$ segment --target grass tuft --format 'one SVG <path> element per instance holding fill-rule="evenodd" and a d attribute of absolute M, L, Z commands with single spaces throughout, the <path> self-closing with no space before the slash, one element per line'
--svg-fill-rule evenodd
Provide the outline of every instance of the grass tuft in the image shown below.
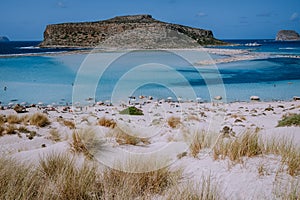
<path fill-rule="evenodd" d="M 40 159 L 39 166 L 40 171 L 47 182 L 48 190 L 47 192 L 51 195 L 53 199 L 93 199 L 93 194 L 96 194 L 96 184 L 97 170 L 96 168 L 85 163 L 80 167 L 76 166 L 75 160 L 69 155 L 65 154 L 52 154 L 46 155 L 44 159 Z"/>
<path fill-rule="evenodd" d="M 213 149 L 214 160 L 215 159 L 219 159 L 219 158 L 223 159 L 227 156 L 231 161 L 240 162 L 241 162 L 243 157 L 251 157 L 255 156 L 260 155 L 263 153 L 263 148 L 259 140 L 258 133 L 256 132 L 246 131 L 246 132 L 235 138 L 220 138 L 220 139 L 216 144 Z"/>
<path fill-rule="evenodd" d="M 222 194 L 219 185 L 211 180 L 211 175 L 205 178 L 203 176 L 200 184 L 195 184 L 191 182 L 180 184 L 170 190 L 168 190 L 166 194 L 164 199 L 173 200 L 180 200 L 184 199 L 193 200 L 217 200 L 222 199 Z"/>
<path fill-rule="evenodd" d="M 94 129 L 88 128 L 89 129 L 84 129 L 78 130 L 73 132 L 72 136 L 72 140 L 71 147 L 73 151 L 74 152 L 78 153 L 82 153 L 89 159 L 93 159 L 95 153 L 104 149 L 104 141 L 99 138 L 99 137 Z"/>
<path fill-rule="evenodd" d="M 44 127 L 50 124 L 50 122 L 47 116 L 47 115 L 40 113 L 36 113 L 32 115 L 29 121 L 30 121 L 30 124 L 33 125 L 40 127 Z"/>
<path fill-rule="evenodd" d="M 14 125 L 9 124 L 6 128 L 5 131 L 6 129 L 6 134 L 10 135 L 17 134 L 17 132 L 18 128 Z"/>
<path fill-rule="evenodd" d="M 191 143 L 189 148 L 190 150 L 190 152 L 193 157 L 197 157 L 197 156 L 203 148 L 205 148 L 209 147 L 209 146 L 207 142 L 207 136 L 204 131 L 196 131 L 194 135 L 194 137 Z"/>
<path fill-rule="evenodd" d="M 42 190 L 43 184 L 43 180 L 39 176 L 37 172 L 33 170 L 33 166 L 25 164 L 20 163 L 14 160 L 1 157 L 0 160 L 0 199 L 39 199 L 41 195 L 39 194 Z"/>
<path fill-rule="evenodd" d="M 101 127 L 102 126 L 110 128 L 115 128 L 116 126 L 116 122 L 112 119 L 108 119 L 104 117 L 103 117 L 99 119 L 98 123 Z"/>
<path fill-rule="evenodd" d="M 150 143 L 148 138 L 140 138 L 140 137 L 129 134 L 126 134 L 128 133 L 122 130 L 122 129 L 117 126 L 117 127 L 111 130 L 108 134 L 110 136 L 115 137 L 117 143 L 121 145 L 126 145 L 124 144 L 133 145 L 138 145 L 139 143 L 148 144 Z"/>
<path fill-rule="evenodd" d="M 104 190 L 110 195 L 105 198 L 110 199 L 114 199 L 114 197 L 117 199 L 150 199 L 151 196 L 156 195 L 162 195 L 164 191 L 177 184 L 182 177 L 182 170 L 171 170 L 167 167 L 162 168 L 152 171 L 148 171 L 155 162 L 151 159 L 146 161 L 143 158 L 142 161 L 139 159 L 133 160 L 132 158 L 131 160 L 122 164 L 124 166 L 132 171 L 138 171 L 135 173 L 130 173 L 122 170 L 122 171 L 107 168 L 103 173 L 104 186 Z"/>
<path fill-rule="evenodd" d="M 280 121 L 279 121 L 277 126 L 279 127 L 290 126 L 300 126 L 300 114 L 286 114 L 288 115 L 284 115 Z"/>
<path fill-rule="evenodd" d="M 76 127 L 74 122 L 73 121 L 65 120 L 64 119 L 63 124 L 71 129 L 75 129 Z"/>
<path fill-rule="evenodd" d="M 7 118 L 6 117 L 8 123 L 11 124 L 19 124 L 21 122 L 19 117 L 16 115 L 8 115 Z"/>
<path fill-rule="evenodd" d="M 0 115 L 0 126 L 4 124 L 7 120 L 5 116 L 4 115 Z"/>
<path fill-rule="evenodd" d="M 18 128 L 19 132 L 24 133 L 30 133 L 30 132 L 27 127 L 23 126 L 21 126 Z"/>
<path fill-rule="evenodd" d="M 169 126 L 172 128 L 178 128 L 178 127 L 181 123 L 180 118 L 178 117 L 173 117 L 173 116 L 167 119 L 169 120 L 167 121 Z"/>
<path fill-rule="evenodd" d="M 50 139 L 55 142 L 57 142 L 61 141 L 61 139 L 59 131 L 56 129 L 51 129 L 49 133 L 50 135 Z"/>

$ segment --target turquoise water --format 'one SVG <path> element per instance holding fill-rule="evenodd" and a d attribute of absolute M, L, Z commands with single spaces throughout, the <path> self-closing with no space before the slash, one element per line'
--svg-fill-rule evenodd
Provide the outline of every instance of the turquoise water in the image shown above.
<path fill-rule="evenodd" d="M 195 68 L 185 59 L 169 52 L 159 51 L 142 51 L 124 55 L 115 60 L 107 67 L 106 63 L 118 53 L 102 53 L 95 59 L 85 55 L 71 55 L 46 57 L 38 56 L 0 58 L 0 101 L 4 104 L 25 102 L 63 105 L 72 102 L 74 88 L 83 88 L 80 93 L 83 99 L 95 97 L 96 101 L 104 101 L 112 99 L 118 101 L 125 100 L 129 96 L 149 95 L 155 98 L 173 98 L 194 99 L 199 96 L 205 101 L 211 101 L 211 98 L 218 94 L 224 97 L 228 101 L 248 101 L 250 96 L 255 95 L 260 96 L 263 101 L 282 100 L 290 100 L 295 96 L 300 96 L 300 59 L 290 58 L 273 58 L 221 64 L 214 67 L 199 67 Z M 194 62 L 208 55 L 202 55 L 190 52 L 182 57 L 189 57 L 189 61 Z M 91 87 L 96 87 L 91 93 L 88 91 Z M 221 92 L 223 87 L 225 91 L 225 95 Z M 83 82 L 78 81 L 80 76 Z"/>

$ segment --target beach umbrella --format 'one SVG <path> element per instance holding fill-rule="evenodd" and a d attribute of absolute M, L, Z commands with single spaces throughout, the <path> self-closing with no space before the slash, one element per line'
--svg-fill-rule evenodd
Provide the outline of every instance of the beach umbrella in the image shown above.
<path fill-rule="evenodd" d="M 44 103 L 42 102 L 38 102 L 38 105 L 42 106 Z"/>
<path fill-rule="evenodd" d="M 14 104 L 15 103 L 12 102 L 8 103 L 8 106 L 13 106 Z"/>
<path fill-rule="evenodd" d="M 23 106 L 27 105 L 27 102 L 21 102 L 20 106 L 21 105 Z"/>
<path fill-rule="evenodd" d="M 197 96 L 196 101 L 199 103 L 202 99 L 203 98 L 198 97 Z"/>
<path fill-rule="evenodd" d="M 75 102 L 74 105 L 76 106 L 80 106 L 81 103 L 79 102 Z"/>

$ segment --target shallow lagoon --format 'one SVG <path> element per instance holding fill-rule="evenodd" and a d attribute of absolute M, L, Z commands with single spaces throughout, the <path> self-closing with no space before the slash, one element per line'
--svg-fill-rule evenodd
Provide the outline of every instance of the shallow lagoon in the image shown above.
<path fill-rule="evenodd" d="M 0 100 L 2 104 L 27 102 L 32 103 L 42 102 L 46 104 L 64 104 L 72 102 L 73 87 L 78 87 L 78 75 L 78 70 L 81 69 L 80 74 L 88 82 L 93 79 L 98 80 L 96 88 L 93 94 L 97 101 L 105 101 L 113 97 L 115 101 L 126 101 L 128 96 L 150 95 L 156 98 L 164 98 L 171 97 L 175 99 L 179 97 L 186 99 L 194 99 L 199 96 L 205 101 L 209 101 L 216 95 L 222 95 L 225 101 L 248 101 L 250 96 L 255 95 L 260 96 L 263 101 L 282 100 L 290 100 L 295 96 L 300 96 L 300 60 L 291 58 L 274 58 L 219 64 L 215 66 L 198 66 L 194 68 L 191 64 L 209 55 L 200 55 L 196 52 L 178 55 L 162 51 L 143 51 L 131 53 L 119 58 L 116 52 L 102 53 L 96 60 L 86 55 L 66 55 L 46 57 L 38 56 L 0 58 Z M 82 99 L 91 97 L 90 93 L 82 92 Z M 113 58 L 118 57 L 117 61 L 109 62 Z M 81 70 L 89 65 L 89 70 Z M 218 91 L 225 89 L 225 93 Z M 99 71 L 103 72 L 100 78 Z"/>

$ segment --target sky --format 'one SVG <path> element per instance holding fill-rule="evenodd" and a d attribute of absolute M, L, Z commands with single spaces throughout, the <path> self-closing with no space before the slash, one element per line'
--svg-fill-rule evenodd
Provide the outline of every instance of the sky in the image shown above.
<path fill-rule="evenodd" d="M 270 39 L 275 38 L 277 32 L 282 29 L 296 30 L 300 34 L 300 0 L 84 0 L 1 0 L 0 5 L 0 36 L 6 36 L 11 40 L 42 40 L 44 31 L 47 24 L 71 22 L 97 21 L 111 18 L 116 16 L 142 14 L 150 14 L 156 19 L 167 22 L 185 25 L 198 28 L 208 29 L 213 31 L 215 37 L 219 39 Z"/>

